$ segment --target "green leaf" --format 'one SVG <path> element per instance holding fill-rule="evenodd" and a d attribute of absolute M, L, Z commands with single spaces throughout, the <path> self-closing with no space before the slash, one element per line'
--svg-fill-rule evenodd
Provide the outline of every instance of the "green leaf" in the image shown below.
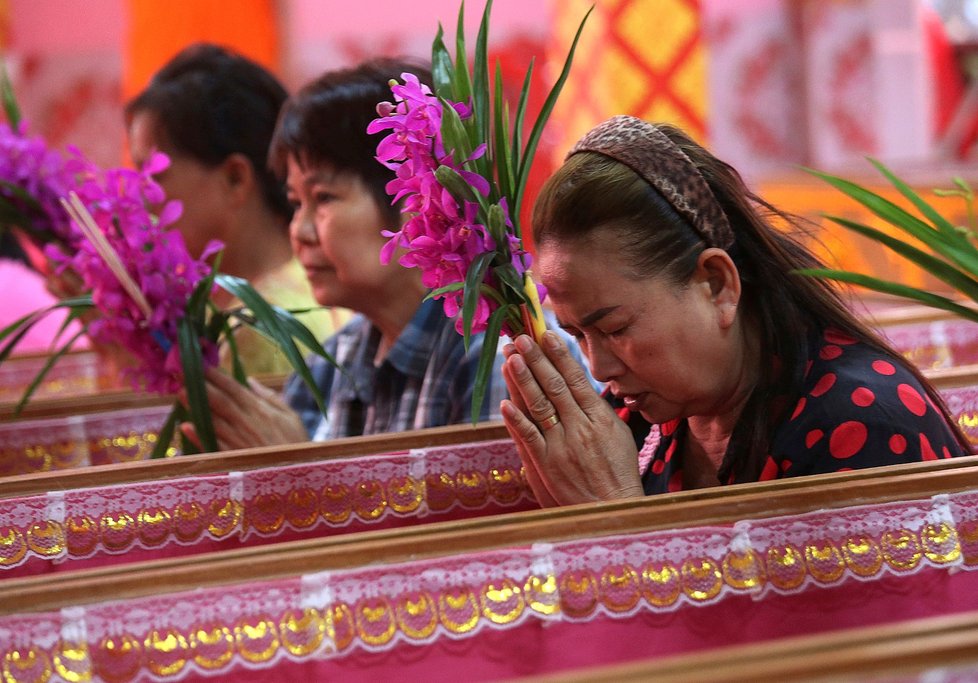
<path fill-rule="evenodd" d="M 86 329 L 84 328 L 73 335 L 69 340 L 53 353 L 48 356 L 45 363 L 37 374 L 30 383 L 19 401 L 15 407 L 14 413 L 19 414 L 48 373 L 62 356 L 69 351 L 77 340 L 86 333 Z"/>
<path fill-rule="evenodd" d="M 178 342 L 190 417 L 205 452 L 218 451 L 208 399 L 204 374 L 203 361 L 198 334 L 188 316 L 178 322 Z"/>
<path fill-rule="evenodd" d="M 178 400 L 174 405 L 164 423 L 159 430 L 156 443 L 148 459 L 158 459 L 165 458 L 168 450 L 173 440 L 177 424 L 182 421 L 183 406 Z"/>
<path fill-rule="evenodd" d="M 440 22 L 432 48 L 432 70 L 433 82 L 432 86 L 435 94 L 443 98 L 454 99 L 455 94 L 452 90 L 452 80 L 453 68 L 452 61 L 443 40 L 444 32 Z"/>
<path fill-rule="evenodd" d="M 870 158 L 869 162 L 890 181 L 897 190 L 915 206 L 922 215 L 929 219 L 934 226 L 949 238 L 956 241 L 961 239 L 954 226 L 935 209 L 915 192 L 904 182 L 893 173 L 883 164 L 877 160 Z"/>
<path fill-rule="evenodd" d="M 797 274 L 851 283 L 871 290 L 917 301 L 934 308 L 949 311 L 962 318 L 978 322 L 978 312 L 960 305 L 949 299 L 929 292 L 904 285 L 857 273 L 847 271 L 831 269 L 800 269 L 792 272 Z"/>
<path fill-rule="evenodd" d="M 499 192 L 502 197 L 513 197 L 513 190 L 514 174 L 511 165 L 511 156 L 509 146 L 509 124 L 507 106 L 503 96 L 501 65 L 497 59 L 496 65 L 494 89 L 494 102 L 493 106 L 494 122 L 493 126 L 495 135 L 493 157 L 496 161 Z M 493 198 L 498 201 L 498 197 Z"/>
<path fill-rule="evenodd" d="M 483 343 L 477 368 L 473 391 L 471 410 L 472 423 L 476 424 L 481 416 L 481 409 L 495 362 L 502 324 L 509 307 L 499 307 L 491 314 L 487 323 L 487 327 L 483 337 Z"/>
<path fill-rule="evenodd" d="M 0 95 L 5 115 L 11 127 L 16 129 L 20 122 L 22 117 L 5 64 L 0 60 Z"/>
<path fill-rule="evenodd" d="M 890 248 L 897 253 L 916 264 L 932 275 L 950 285 L 973 300 L 978 301 L 978 282 L 972 277 L 942 260 L 894 237 L 868 226 L 839 217 L 831 216 L 825 216 L 830 220 L 848 229 L 863 235 Z"/>
<path fill-rule="evenodd" d="M 463 334 L 465 347 L 467 350 L 470 342 L 473 318 L 481 290 L 481 286 L 484 281 L 486 273 L 492 260 L 495 256 L 495 252 L 485 252 L 476 257 L 470 265 L 466 274 L 462 311 L 463 319 Z"/>
<path fill-rule="evenodd" d="M 811 174 L 821 178 L 864 206 L 873 213 L 897 228 L 915 237 L 934 251 L 972 272 L 978 272 L 978 252 L 971 244 L 962 244 L 960 238 L 950 238 L 881 196 L 845 179 L 809 169 L 804 169 Z"/>
<path fill-rule="evenodd" d="M 86 310 L 92 306 L 91 295 L 83 295 L 83 296 L 62 300 L 48 307 L 25 315 L 0 330 L 0 342 L 7 341 L 0 350 L 0 364 L 11 354 L 18 344 L 32 327 L 45 317 L 56 310 L 66 308 L 72 310 L 79 308 Z"/>
<path fill-rule="evenodd" d="M 510 290 L 509 296 L 504 297 L 508 300 L 512 301 L 516 300 L 526 304 L 526 296 L 524 286 L 523 278 L 510 261 L 505 263 L 497 266 L 493 270 L 494 274 L 502 285 Z"/>
<path fill-rule="evenodd" d="M 83 329 L 74 334 L 61 348 L 54 353 L 48 356 L 44 365 L 31 382 L 15 407 L 14 414 L 19 414 L 48 373 L 63 355 L 69 351 L 74 344 L 86 331 Z"/>
<path fill-rule="evenodd" d="M 487 227 L 491 235 L 498 245 L 502 245 L 506 243 L 506 218 L 501 204 L 491 204 L 488 213 Z"/>
<path fill-rule="evenodd" d="M 471 202 L 479 204 L 485 214 L 488 214 L 489 207 L 487 206 L 485 198 L 479 193 L 474 190 L 457 171 L 449 167 L 442 165 L 437 168 L 435 172 L 436 178 L 441 185 L 447 189 L 460 204 L 465 201 Z"/>
<path fill-rule="evenodd" d="M 531 58 L 520 93 L 512 131 L 512 142 L 510 146 L 512 157 L 514 184 L 516 173 L 520 168 L 522 163 L 522 151 L 523 145 L 522 140 L 524 120 L 532 81 L 532 76 L 536 58 Z M 514 195 L 506 195 L 511 197 Z"/>
<path fill-rule="evenodd" d="M 463 289 L 466 283 L 462 282 L 457 282 L 430 291 L 425 297 L 424 301 L 435 298 L 444 294 L 457 291 Z"/>
<path fill-rule="evenodd" d="M 332 365 L 337 366 L 337 362 L 325 349 L 323 345 L 309 328 L 296 318 L 288 311 L 276 306 L 272 307 L 275 311 L 280 323 L 290 336 L 294 338 L 311 352 L 324 358 Z"/>
<path fill-rule="evenodd" d="M 522 156 L 522 160 L 517 178 L 515 195 L 509 209 L 513 215 L 519 215 L 522 198 L 528 178 L 531 164 L 544 128 L 555 105 L 561 91 L 569 75 L 578 42 L 586 22 L 594 8 L 593 4 L 582 20 L 578 28 L 559 77 L 548 95 L 532 129 Z"/>
<path fill-rule="evenodd" d="M 479 140 L 489 143 L 491 139 L 490 130 L 489 103 L 488 99 L 490 95 L 487 50 L 489 27 L 489 21 L 492 5 L 492 0 L 487 0 L 482 17 L 476 41 L 473 65 L 472 88 L 473 112 Z"/>
<path fill-rule="evenodd" d="M 217 284 L 235 296 L 250 309 L 256 320 L 265 328 L 272 339 L 282 351 L 297 374 L 310 390 L 321 412 L 326 415 L 326 407 L 322 396 L 301 353 L 297 347 L 290 334 L 270 304 L 245 280 L 225 274 L 219 274 L 216 279 Z"/>
<path fill-rule="evenodd" d="M 466 161 L 471 154 L 473 149 L 467 132 L 456 110 L 444 100 L 442 100 L 443 111 L 441 129 L 443 141 L 446 149 L 452 149 L 454 161 L 460 165 Z"/>
<path fill-rule="evenodd" d="M 465 42 L 464 23 L 465 4 L 464 0 L 460 4 L 456 28 L 456 47 L 454 87 L 453 100 L 457 102 L 467 103 L 472 95 L 472 83 L 468 66 Z"/>

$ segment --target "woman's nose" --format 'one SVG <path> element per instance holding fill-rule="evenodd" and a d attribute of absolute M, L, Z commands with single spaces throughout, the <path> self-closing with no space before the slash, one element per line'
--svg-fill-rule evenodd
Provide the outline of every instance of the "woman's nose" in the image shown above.
<path fill-rule="evenodd" d="M 310 214 L 307 210 L 300 206 L 295 209 L 290 225 L 290 229 L 296 241 L 309 244 L 315 243 L 317 239 L 317 234 L 314 222 Z"/>
<path fill-rule="evenodd" d="M 618 377 L 623 373 L 624 365 L 615 354 L 605 348 L 601 342 L 594 342 L 589 345 L 587 354 L 590 366 L 591 373 L 595 380 L 606 383 Z"/>

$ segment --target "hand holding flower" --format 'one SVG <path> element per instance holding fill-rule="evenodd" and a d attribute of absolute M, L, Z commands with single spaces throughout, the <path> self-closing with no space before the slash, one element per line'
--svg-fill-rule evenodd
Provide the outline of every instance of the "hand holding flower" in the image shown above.
<path fill-rule="evenodd" d="M 220 369 L 210 368 L 205 373 L 207 384 L 207 394 L 215 434 L 220 450 L 283 445 L 308 441 L 308 436 L 296 413 L 283 401 L 279 395 L 253 378 L 249 378 L 249 386 L 245 387 Z M 192 423 L 186 422 L 181 425 L 181 432 L 199 446 L 199 441 Z"/>

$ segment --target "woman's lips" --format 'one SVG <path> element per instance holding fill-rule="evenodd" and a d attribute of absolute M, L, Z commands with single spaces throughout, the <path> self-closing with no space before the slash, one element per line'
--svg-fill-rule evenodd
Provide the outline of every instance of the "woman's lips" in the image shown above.
<path fill-rule="evenodd" d="M 643 393 L 637 394 L 622 394 L 620 397 L 627 408 L 632 411 L 636 411 L 640 410 L 647 396 L 647 392 Z"/>

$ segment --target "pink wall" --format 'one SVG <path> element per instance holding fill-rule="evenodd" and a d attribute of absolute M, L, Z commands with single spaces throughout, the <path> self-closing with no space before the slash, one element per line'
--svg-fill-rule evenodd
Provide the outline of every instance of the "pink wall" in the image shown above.
<path fill-rule="evenodd" d="M 344 66 L 372 55 L 397 55 L 427 58 L 439 21 L 443 26 L 450 41 L 454 39 L 459 0 L 345 0 L 290 0 L 282 4 L 282 17 L 285 72 L 291 86 L 295 86 L 326 69 Z M 550 7 L 553 0 L 496 0 L 493 5 L 489 40 L 493 46 L 518 37 L 526 37 L 542 43 L 550 31 Z M 483 6 L 478 0 L 470 0 L 466 5 L 466 34 L 469 47 L 473 48 Z"/>

